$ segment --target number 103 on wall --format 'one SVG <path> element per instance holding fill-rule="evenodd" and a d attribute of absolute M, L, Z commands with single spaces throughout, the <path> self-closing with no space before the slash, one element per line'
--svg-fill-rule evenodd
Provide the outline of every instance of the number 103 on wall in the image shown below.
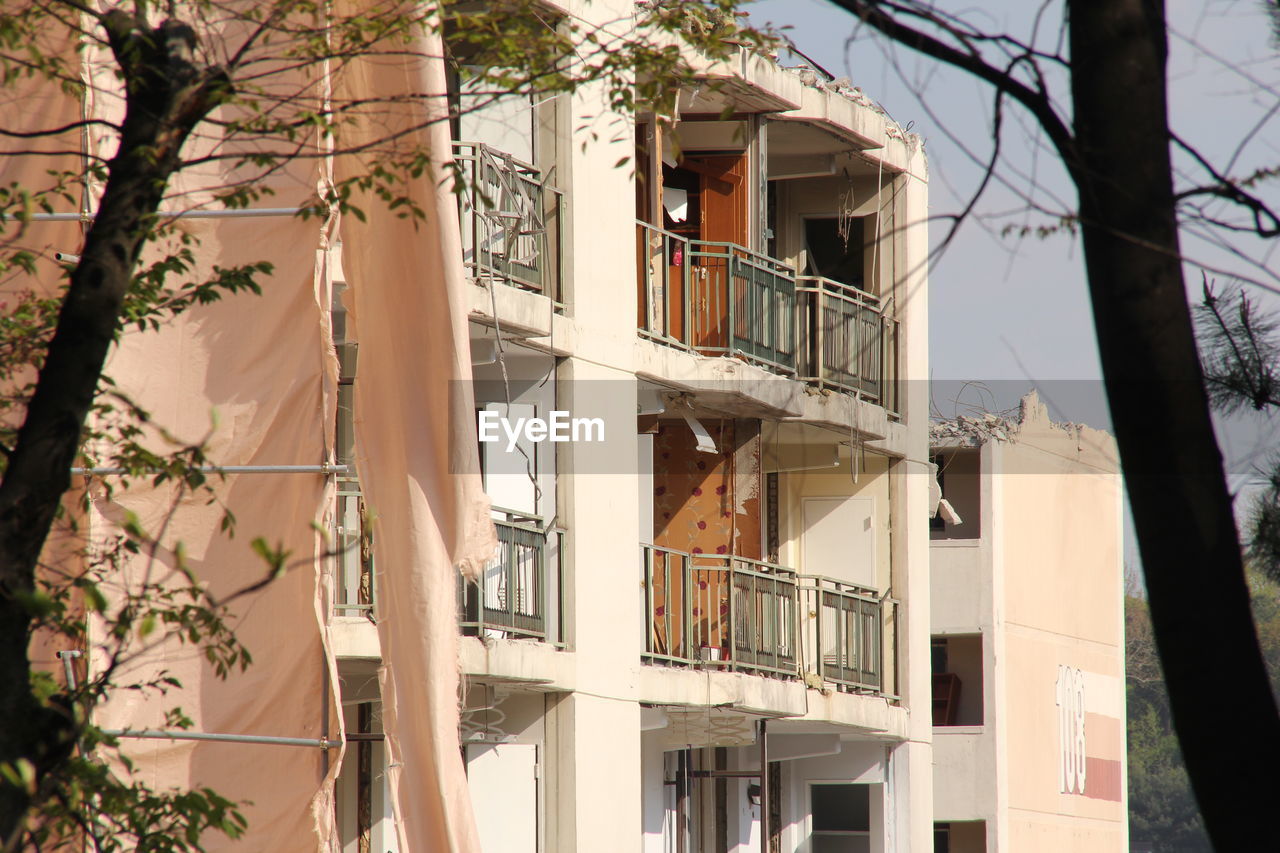
<path fill-rule="evenodd" d="M 1079 669 L 1059 665 L 1055 693 L 1058 714 L 1059 751 L 1058 755 L 1059 779 L 1059 790 L 1064 793 L 1084 794 L 1086 777 L 1085 723 L 1085 692 L 1083 675 Z"/>

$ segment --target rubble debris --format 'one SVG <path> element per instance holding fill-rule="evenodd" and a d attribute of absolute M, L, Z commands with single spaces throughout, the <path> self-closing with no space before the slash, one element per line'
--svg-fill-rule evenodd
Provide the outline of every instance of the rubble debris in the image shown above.
<path fill-rule="evenodd" d="M 1014 441 L 1023 429 L 1033 424 L 1061 430 L 1078 438 L 1086 426 L 1071 422 L 1055 422 L 1050 418 L 1047 406 L 1042 403 L 1036 390 L 1032 390 L 1021 399 L 1015 414 L 1013 409 L 998 413 L 976 411 L 972 414 L 959 414 L 954 419 L 937 420 L 930 422 L 930 444 L 935 445 L 956 445 L 979 446 L 991 440 Z"/>

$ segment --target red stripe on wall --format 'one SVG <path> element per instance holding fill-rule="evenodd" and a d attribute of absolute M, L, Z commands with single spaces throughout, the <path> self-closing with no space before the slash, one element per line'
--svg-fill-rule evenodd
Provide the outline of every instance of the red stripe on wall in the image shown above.
<path fill-rule="evenodd" d="M 1104 759 L 1086 756 L 1086 775 L 1084 796 L 1091 798 L 1106 800 L 1117 802 L 1121 801 L 1121 764 L 1119 760 Z"/>

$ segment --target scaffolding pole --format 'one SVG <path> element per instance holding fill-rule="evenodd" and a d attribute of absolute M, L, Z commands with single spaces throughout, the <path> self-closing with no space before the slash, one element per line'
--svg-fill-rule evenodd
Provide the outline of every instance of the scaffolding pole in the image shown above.
<path fill-rule="evenodd" d="M 111 730 L 104 729 L 103 733 L 112 737 L 146 739 L 206 741 L 265 745 L 298 746 L 325 749 L 336 748 L 343 745 L 343 741 L 331 740 L 324 738 L 312 738 L 191 732 L 183 730 Z"/>
<path fill-rule="evenodd" d="M 258 208 L 174 211 L 157 211 L 156 215 L 163 218 L 209 219 L 267 217 L 296 215 L 304 210 L 313 209 L 318 211 L 322 208 L 290 207 L 288 208 Z M 90 222 L 95 218 L 93 214 L 83 213 L 33 213 L 24 218 L 31 221 L 44 222 Z M 0 214 L 0 221 L 20 218 L 17 216 Z"/>
<path fill-rule="evenodd" d="M 207 473 L 244 474 L 274 474 L 278 473 L 319 474 L 325 475 L 350 473 L 351 466 L 343 464 L 326 464 L 316 465 L 210 465 L 196 466 L 192 469 Z M 100 476 L 105 475 L 122 475 L 132 471 L 124 467 L 73 467 L 70 472 L 74 475 Z"/>

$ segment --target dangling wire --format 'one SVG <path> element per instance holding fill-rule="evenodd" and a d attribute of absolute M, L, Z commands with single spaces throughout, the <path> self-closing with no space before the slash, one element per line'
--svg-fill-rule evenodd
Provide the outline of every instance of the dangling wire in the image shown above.
<path fill-rule="evenodd" d="M 837 232 L 843 244 L 843 249 L 847 253 L 848 245 L 852 232 L 852 223 L 854 219 L 855 201 L 854 182 L 847 169 L 843 170 L 846 183 L 846 188 L 841 194 L 839 201 L 839 209 L 837 215 Z"/>

